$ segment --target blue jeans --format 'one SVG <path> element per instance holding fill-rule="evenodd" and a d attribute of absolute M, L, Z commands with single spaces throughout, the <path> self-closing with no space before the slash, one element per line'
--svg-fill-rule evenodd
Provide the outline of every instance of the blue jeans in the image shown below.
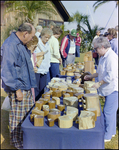
<path fill-rule="evenodd" d="M 107 96 L 105 96 L 105 102 L 103 110 L 104 117 L 105 131 L 104 139 L 107 139 L 108 140 L 112 138 L 113 137 L 111 136 L 116 134 L 116 117 L 118 106 L 118 93 L 119 92 L 115 91 L 114 92 Z"/>
<path fill-rule="evenodd" d="M 41 75 L 43 74 L 37 73 L 35 73 L 35 75 L 37 83 L 37 87 L 35 89 L 34 87 L 35 93 L 35 101 L 36 101 L 41 97 L 44 92 L 44 88 L 46 87 L 47 75 L 48 74 Z"/>
<path fill-rule="evenodd" d="M 50 63 L 50 67 L 49 70 L 50 74 L 50 78 L 51 80 L 54 76 L 55 77 L 60 73 L 59 68 L 59 63 Z"/>
<path fill-rule="evenodd" d="M 76 45 L 76 57 L 80 57 L 80 46 Z"/>

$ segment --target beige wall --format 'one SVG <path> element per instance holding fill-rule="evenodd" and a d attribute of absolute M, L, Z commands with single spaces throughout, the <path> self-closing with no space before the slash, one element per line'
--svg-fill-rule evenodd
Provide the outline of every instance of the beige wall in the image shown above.
<path fill-rule="evenodd" d="M 61 17 L 56 8 L 54 8 L 57 14 L 58 15 L 56 15 L 52 13 L 50 18 L 47 16 L 43 14 L 37 14 L 35 19 L 34 17 L 34 26 L 36 27 L 38 24 L 39 17 L 41 19 L 46 19 L 51 20 L 64 22 L 63 18 Z M 15 22 L 13 23 L 17 23 L 14 18 L 15 14 L 13 13 L 6 14 L 4 17 L 3 14 L 5 8 L 3 4 L 1 6 L 1 24 L 2 22 L 1 26 L 3 27 L 3 25 L 7 26 L 9 24 Z"/>

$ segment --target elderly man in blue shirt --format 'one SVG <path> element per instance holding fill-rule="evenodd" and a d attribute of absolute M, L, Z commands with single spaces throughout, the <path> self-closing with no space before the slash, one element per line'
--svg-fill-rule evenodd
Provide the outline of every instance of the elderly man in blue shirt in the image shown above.
<path fill-rule="evenodd" d="M 18 150 L 23 148 L 23 132 L 21 129 L 21 125 L 27 114 L 30 110 L 34 104 L 33 97 L 31 90 L 31 88 L 37 87 L 36 86 L 36 82 L 35 75 L 30 56 L 31 55 L 29 50 L 27 49 L 26 44 L 34 37 L 35 33 L 35 28 L 29 23 L 22 23 L 24 24 L 20 25 L 17 32 L 12 32 L 10 36 L 5 40 L 1 48 L 2 53 L 1 74 L 2 82 L 2 86 L 4 89 L 8 94 L 10 101 L 11 109 L 9 113 L 9 120 L 10 140 L 10 144 L 15 146 Z"/>
<path fill-rule="evenodd" d="M 99 64 L 98 66 L 97 73 L 91 75 L 87 75 L 83 78 L 86 80 L 88 80 L 97 77 L 99 82 L 97 82 L 91 87 L 98 89 L 98 94 L 105 97 L 105 102 L 103 110 L 105 126 L 105 133 L 104 138 L 105 142 L 110 141 L 112 137 L 114 137 L 116 133 L 116 114 L 118 107 L 118 57 L 116 53 L 112 50 L 109 42 L 106 37 L 98 37 L 98 38 L 93 40 L 93 45 L 95 49 L 100 56 Z"/>

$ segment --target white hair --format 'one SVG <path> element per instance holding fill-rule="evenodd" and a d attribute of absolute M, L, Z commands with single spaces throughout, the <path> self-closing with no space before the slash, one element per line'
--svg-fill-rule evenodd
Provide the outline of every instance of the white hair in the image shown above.
<path fill-rule="evenodd" d="M 36 33 L 38 30 L 42 30 L 42 26 L 40 25 L 36 27 Z"/>

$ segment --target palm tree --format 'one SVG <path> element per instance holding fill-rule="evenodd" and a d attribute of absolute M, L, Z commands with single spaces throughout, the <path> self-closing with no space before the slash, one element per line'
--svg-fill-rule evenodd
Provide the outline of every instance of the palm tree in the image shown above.
<path fill-rule="evenodd" d="M 73 22 L 77 22 L 77 30 L 81 30 L 82 27 L 81 24 L 83 21 L 83 20 L 88 18 L 89 16 L 88 15 L 84 15 L 80 13 L 78 11 L 72 15 L 69 19 L 69 21 L 68 19 L 69 23 Z"/>
<path fill-rule="evenodd" d="M 104 4 L 111 1 L 106 0 L 104 1 L 97 0 L 99 1 L 96 1 L 93 5 L 94 9 L 94 13 L 95 12 L 97 8 Z M 119 1 L 115 1 L 116 3 L 116 7 L 117 7 L 119 3 L 117 2 Z"/>
<path fill-rule="evenodd" d="M 88 45 L 85 45 L 85 41 L 82 45 L 81 43 L 81 47 L 82 49 L 81 50 L 83 53 L 84 49 L 87 49 L 87 51 L 91 50 L 91 44 L 93 39 L 96 34 L 96 30 L 99 29 L 97 30 L 101 30 L 105 29 L 101 27 L 100 29 L 98 26 L 99 25 L 95 25 L 92 29 L 91 27 L 89 19 L 90 16 L 89 15 L 85 15 L 81 14 L 78 12 L 77 11 L 74 15 L 69 18 L 69 23 L 74 21 L 77 22 L 77 31 L 80 32 L 82 30 L 84 34 L 80 34 L 83 36 L 82 39 L 87 41 Z M 84 24 L 88 29 L 87 30 L 84 28 Z"/>
<path fill-rule="evenodd" d="M 16 12 L 17 16 L 17 18 L 20 17 L 25 21 L 32 23 L 33 23 L 34 17 L 35 19 L 36 14 L 44 14 L 50 17 L 52 15 L 49 13 L 54 12 L 52 13 L 56 14 L 55 10 L 50 6 L 54 6 L 53 3 L 52 3 L 49 1 L 5 1 L 5 6 L 7 6 L 6 11 L 6 13 L 12 12 Z"/>

